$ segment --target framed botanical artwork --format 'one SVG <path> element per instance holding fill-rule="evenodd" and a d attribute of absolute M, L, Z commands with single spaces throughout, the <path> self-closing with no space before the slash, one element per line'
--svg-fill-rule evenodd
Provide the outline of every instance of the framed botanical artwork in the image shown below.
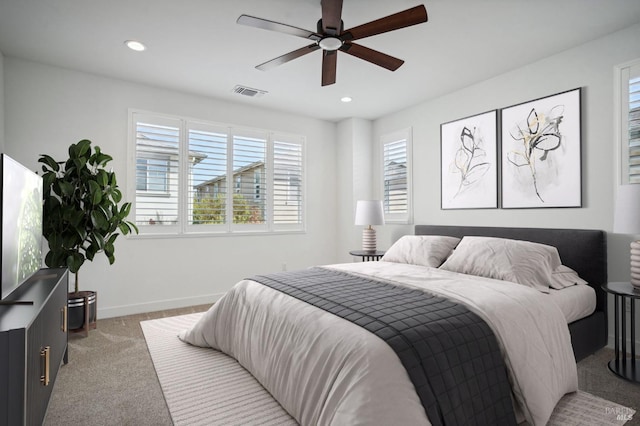
<path fill-rule="evenodd" d="M 498 204 L 497 189 L 497 110 L 491 111 L 441 124 L 441 209 L 497 208 Z"/>
<path fill-rule="evenodd" d="M 502 109 L 501 120 L 501 138 L 502 208 L 581 207 L 581 88 L 572 90 Z"/>

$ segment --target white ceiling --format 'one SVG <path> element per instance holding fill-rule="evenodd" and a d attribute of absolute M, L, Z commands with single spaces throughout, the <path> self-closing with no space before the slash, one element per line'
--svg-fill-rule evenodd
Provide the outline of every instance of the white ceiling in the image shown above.
<path fill-rule="evenodd" d="M 306 39 L 235 24 L 239 15 L 247 14 L 315 31 L 321 0 L 0 0 L 0 51 L 5 55 L 147 84 L 330 120 L 354 117 L 372 119 L 473 84 L 640 22 L 640 0 L 424 0 L 429 18 L 427 23 L 360 40 L 360 44 L 405 60 L 405 64 L 393 73 L 339 51 L 336 85 L 320 86 L 321 52 L 317 51 L 266 72 L 254 69 L 256 65 L 309 44 Z M 418 0 L 344 0 L 343 18 L 346 29 L 420 4 Z M 262 98 L 250 98 L 231 92 L 237 84 L 268 91 Z M 123 46 L 126 39 L 140 40 L 148 46 L 148 51 L 136 54 Z M 345 105 L 338 100 L 345 95 L 353 97 L 353 102 Z"/>

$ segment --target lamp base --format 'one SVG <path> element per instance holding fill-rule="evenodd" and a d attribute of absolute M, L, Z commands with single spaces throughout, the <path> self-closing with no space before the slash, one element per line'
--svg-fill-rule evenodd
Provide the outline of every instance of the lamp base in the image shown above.
<path fill-rule="evenodd" d="M 376 231 L 371 227 L 363 229 L 362 240 L 362 251 L 376 251 Z M 640 242 L 639 247 L 640 249 Z"/>
<path fill-rule="evenodd" d="M 630 282 L 635 288 L 640 289 L 640 241 L 633 241 L 630 246 L 630 257 L 631 273 L 631 277 Z"/>

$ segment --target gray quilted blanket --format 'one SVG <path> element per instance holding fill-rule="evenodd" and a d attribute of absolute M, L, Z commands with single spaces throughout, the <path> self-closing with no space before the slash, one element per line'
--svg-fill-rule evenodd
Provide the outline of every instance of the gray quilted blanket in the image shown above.
<path fill-rule="evenodd" d="M 495 335 L 484 320 L 464 306 L 438 296 L 376 280 L 322 268 L 313 268 L 307 270 L 256 276 L 251 279 L 359 325 L 383 340 L 396 352 L 414 385 L 431 423 L 435 425 L 459 425 L 472 424 L 489 425 L 516 424 L 507 372 Z"/>

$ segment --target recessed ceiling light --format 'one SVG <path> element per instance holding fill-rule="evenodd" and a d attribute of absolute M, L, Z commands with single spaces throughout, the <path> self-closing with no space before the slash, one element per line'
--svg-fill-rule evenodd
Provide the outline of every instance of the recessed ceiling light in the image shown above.
<path fill-rule="evenodd" d="M 342 103 L 347 103 L 352 101 L 352 98 L 348 96 L 345 96 L 340 99 Z"/>
<path fill-rule="evenodd" d="M 125 45 L 132 50 L 140 52 L 146 50 L 146 46 L 142 43 L 138 41 L 132 40 L 127 40 L 126 42 L 125 40 Z"/>

